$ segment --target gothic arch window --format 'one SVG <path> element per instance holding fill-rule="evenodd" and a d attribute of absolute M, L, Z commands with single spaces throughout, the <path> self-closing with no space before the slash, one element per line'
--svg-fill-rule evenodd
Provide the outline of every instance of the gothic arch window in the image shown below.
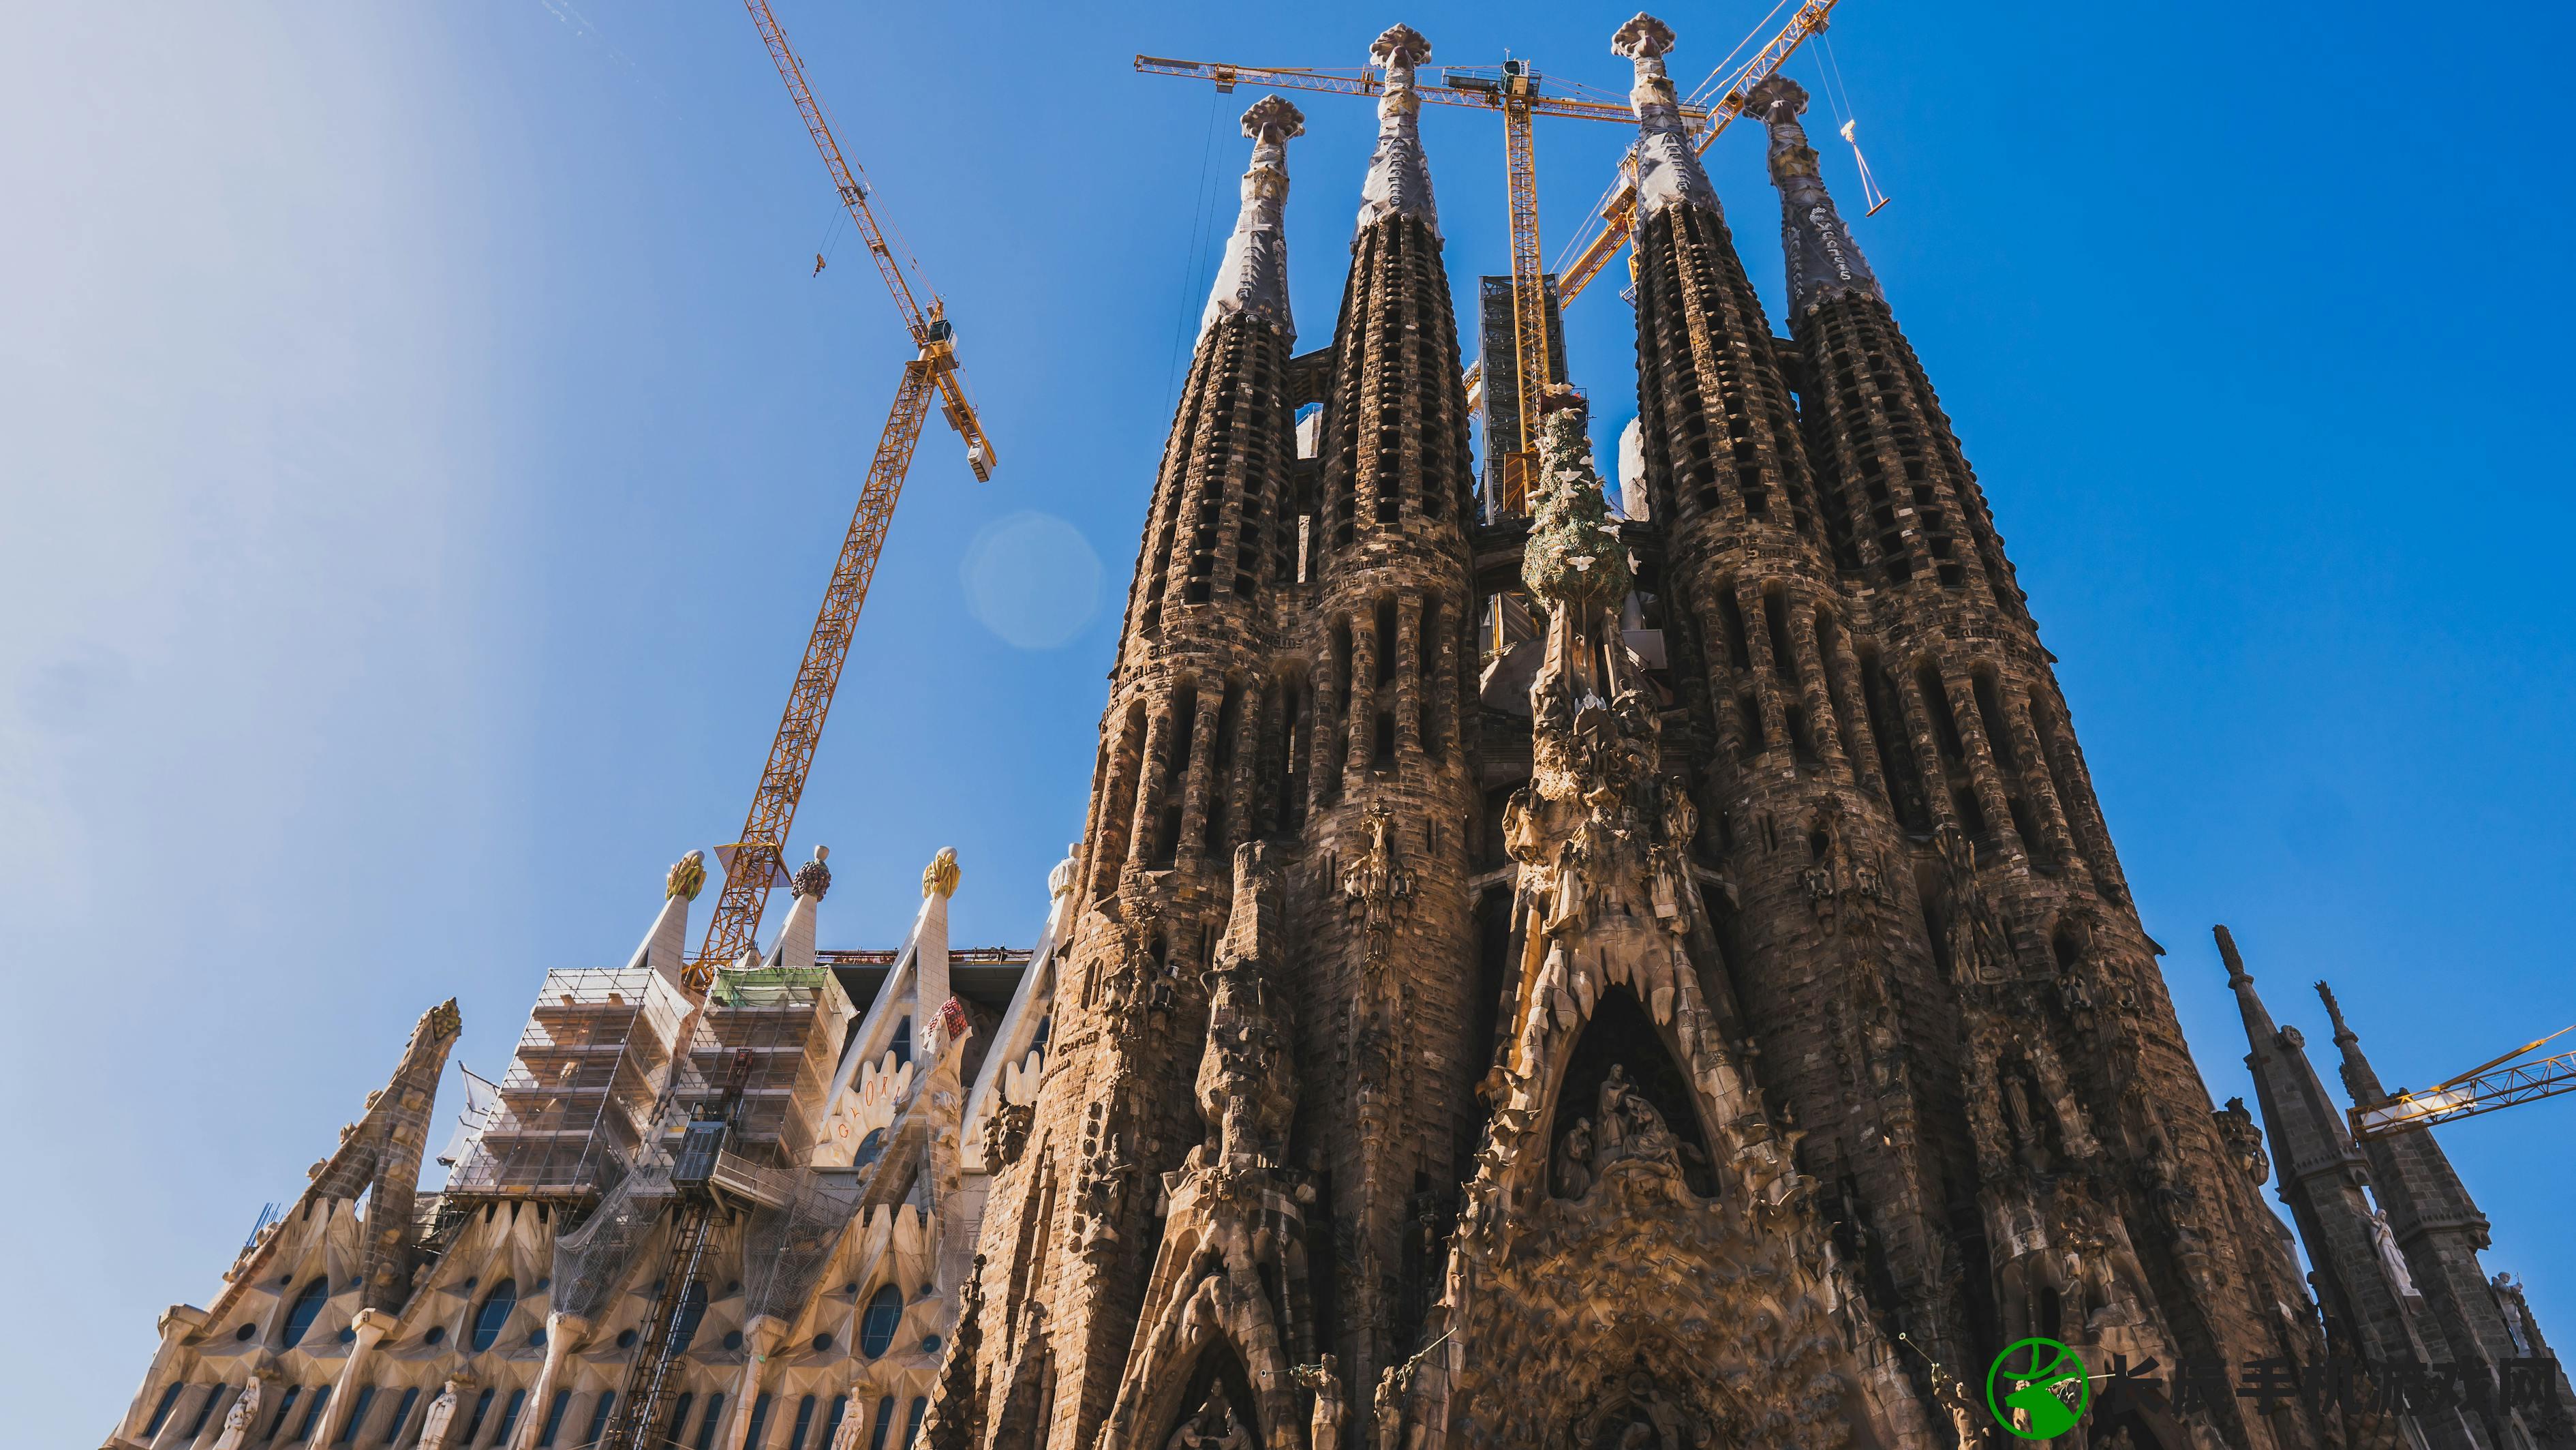
<path fill-rule="evenodd" d="M 1551 1131 L 1550 1190 L 1563 1197 L 1579 1197 L 1613 1164 L 1630 1157 L 1660 1158 L 1675 1164 L 1689 1189 L 1704 1197 L 1715 1195 L 1716 1183 L 1692 1088 L 1642 1003 L 1625 986 L 1607 986 L 1568 1054 L 1557 1092 Z"/>
<path fill-rule="evenodd" d="M 883 1152 L 885 1137 L 884 1128 L 876 1128 L 863 1137 L 854 1154 L 853 1167 L 864 1168 L 876 1162 Z"/>
<path fill-rule="evenodd" d="M 1169 1443 L 1186 1425 L 1195 1428 L 1199 1434 L 1182 1443 L 1218 1443 L 1228 1439 L 1228 1417 L 1241 1427 L 1252 1444 L 1265 1442 L 1264 1428 L 1257 1423 L 1256 1403 L 1250 1379 L 1230 1339 L 1221 1333 L 1212 1336 L 1192 1367 L 1181 1393 L 1166 1412 L 1167 1423 L 1162 1434 L 1146 1444 Z"/>
<path fill-rule="evenodd" d="M 517 1304 L 518 1296 L 514 1279 L 504 1278 L 489 1293 L 475 1316 L 470 1337 L 471 1348 L 477 1352 L 487 1350 L 495 1343 Z"/>
<path fill-rule="evenodd" d="M 317 1277 L 306 1285 L 291 1304 L 283 1324 L 280 1343 L 281 1349 L 293 1349 L 304 1339 L 328 1298 L 328 1278 Z"/>
<path fill-rule="evenodd" d="M 863 1314 L 858 1344 L 863 1355 L 872 1360 L 883 1356 L 890 1347 L 901 1321 L 904 1307 L 900 1289 L 891 1282 L 879 1287 L 870 1299 Z"/>

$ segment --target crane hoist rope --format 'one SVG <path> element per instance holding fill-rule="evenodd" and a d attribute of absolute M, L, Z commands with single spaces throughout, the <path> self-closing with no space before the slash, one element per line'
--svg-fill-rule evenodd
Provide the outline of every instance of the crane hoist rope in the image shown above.
<path fill-rule="evenodd" d="M 782 855 L 816 748 L 919 436 L 936 398 L 940 414 L 965 442 L 968 466 L 980 482 L 989 479 L 996 457 L 958 367 L 953 332 L 940 299 L 920 276 L 918 263 L 875 214 L 862 170 L 846 157 L 768 0 L 744 1 L 833 184 L 842 205 L 876 265 L 917 351 L 902 375 L 739 839 L 719 851 L 726 875 L 701 948 L 683 980 L 692 991 L 703 991 L 717 970 L 753 949 L 768 892 L 786 879 Z"/>

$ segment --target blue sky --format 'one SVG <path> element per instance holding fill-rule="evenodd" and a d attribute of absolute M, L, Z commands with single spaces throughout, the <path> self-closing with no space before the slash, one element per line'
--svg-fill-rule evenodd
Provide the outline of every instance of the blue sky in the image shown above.
<path fill-rule="evenodd" d="M 0 1355 L 27 1444 L 103 1434 L 145 1365 L 164 1304 L 205 1301 L 263 1201 L 291 1198 L 430 1003 L 461 998 L 464 1062 L 497 1071 L 543 970 L 619 961 L 649 921 L 667 862 L 735 831 L 905 350 L 749 23 L 736 6 L 496 0 L 479 6 L 19 6 L 0 45 L 0 487 L 0 798 L 12 997 L 0 1063 L 20 1156 L 0 1217 L 19 1253 Z M 2416 7 L 2334 6 L 1931 7 L 1848 0 L 1831 41 L 1889 208 L 1856 227 L 1981 474 L 2070 698 L 2119 846 L 2215 1096 L 2243 1093 L 2242 1043 L 2207 926 L 2232 923 L 2278 1016 L 2326 1038 L 2308 980 L 2330 976 L 2387 1080 L 2421 1085 L 2576 1018 L 2566 930 L 2576 785 L 2568 566 L 2546 532 L 2567 490 L 2569 200 L 2554 58 L 2572 39 L 2564 7 L 2507 5 L 2456 51 Z M 1079 829 L 1117 606 L 1188 340 L 1244 159 L 1232 97 L 1128 71 L 1132 53 L 1354 65 L 1378 28 L 1407 20 L 1449 65 L 1518 56 L 1605 88 L 1625 85 L 1606 38 L 1628 11 L 1562 5 L 855 7 L 786 1 L 781 12 L 881 201 L 947 296 L 1003 468 L 977 486 L 936 424 L 912 473 L 797 829 L 835 849 L 827 942 L 893 943 L 937 846 L 961 852 L 960 940 L 1027 942 L 1040 923 L 1044 872 Z M 2576 1338 L 2574 1099 L 2456 1125 L 2442 1138 L 2497 1225 L 2489 1266 L 2526 1277 L 2549 1330 Z M 1330 329 L 1371 121 L 1364 103 L 1312 97 L 1288 206 L 1295 299 L 1311 347 Z M 1503 268 L 1500 140 L 1489 116 L 1426 117 L 1453 280 Z M 1620 131 L 1567 121 L 1539 135 L 1546 225 L 1558 239 L 1608 178 Z M 1712 161 L 1754 277 L 1778 317 L 1777 211 L 1750 127 Z M 1630 315 L 1605 287 L 1570 316 L 1571 364 L 1613 425 L 1631 408 Z M 1760 17 L 1742 5 L 1669 12 L 1693 80 Z M 1848 153 L 1827 145 L 1828 183 L 1855 192 Z"/>

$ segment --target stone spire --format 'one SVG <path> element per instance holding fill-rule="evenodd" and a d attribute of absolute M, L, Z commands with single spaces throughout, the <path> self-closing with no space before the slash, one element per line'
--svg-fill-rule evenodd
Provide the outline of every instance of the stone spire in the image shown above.
<path fill-rule="evenodd" d="M 2355 1106 L 2365 1108 L 2376 1106 L 2387 1097 L 2372 1067 L 2359 1048 L 2357 1036 L 2349 1026 L 2329 985 L 2322 980 L 2313 985 L 2328 1012 L 2334 1028 L 2333 1039 L 2341 1053 L 2341 1077 Z"/>
<path fill-rule="evenodd" d="M 809 969 L 816 966 L 816 910 L 831 884 L 831 872 L 826 864 L 829 848 L 817 845 L 811 859 L 796 869 L 790 881 L 794 899 L 777 939 L 762 965 L 773 968 Z"/>
<path fill-rule="evenodd" d="M 1883 302 L 1884 294 L 1820 180 L 1817 156 L 1798 118 L 1806 108 L 1809 94 L 1788 76 L 1776 72 L 1752 89 L 1746 113 L 1760 118 L 1769 130 L 1768 168 L 1781 195 L 1783 211 L 1783 249 L 1787 264 L 1790 312 L 1793 317 L 1830 298 L 1858 293 Z"/>
<path fill-rule="evenodd" d="M 1674 85 L 1662 58 L 1674 46 L 1675 32 L 1657 17 L 1641 12 L 1614 33 L 1613 52 L 1631 59 L 1635 70 L 1630 99 L 1642 132 L 1634 152 L 1637 170 L 1638 208 L 1640 218 L 1649 218 L 1674 205 L 1684 204 L 1722 214 L 1722 209 L 1682 117 Z"/>
<path fill-rule="evenodd" d="M 1249 168 L 1242 179 L 1239 219 L 1228 241 L 1202 320 L 1202 333 L 1226 315 L 1240 315 L 1272 322 L 1292 344 L 1295 334 L 1288 291 L 1283 216 L 1289 181 L 1285 158 L 1287 141 L 1303 134 L 1303 113 L 1275 93 L 1255 103 L 1242 117 L 1242 132 L 1255 143 Z"/>
<path fill-rule="evenodd" d="M 2304 1038 L 2295 1027 L 2276 1027 L 2227 928 L 2212 929 L 2245 1025 L 2250 1050 L 2245 1060 L 2255 1083 L 2278 1174 L 2278 1193 L 2296 1220 L 2332 1334 L 2340 1337 L 2342 1351 L 2379 1364 L 2412 1364 L 2428 1358 L 2402 1294 L 2404 1287 L 2386 1261 L 2365 1191 L 2371 1183 L 2368 1168 L 2304 1051 Z"/>
<path fill-rule="evenodd" d="M 2482 1362 L 2489 1366 L 2518 1356 L 2508 1310 L 2497 1295 L 2477 1256 L 2490 1242 L 2490 1223 L 2474 1202 L 2431 1131 L 2422 1128 L 2364 1142 L 2374 1191 L 2390 1233 L 2426 1306 L 2427 1331 L 2440 1337 L 2446 1349 L 2434 1357 L 2462 1365 Z M 2341 1076 L 2356 1106 L 2368 1109 L 2389 1099 L 2326 982 L 2317 982 L 2316 989 L 2329 1012 L 2342 1058 Z"/>
<path fill-rule="evenodd" d="M 1420 100 L 1414 89 L 1415 67 L 1431 58 L 1430 42 L 1410 27 L 1398 24 L 1382 33 L 1373 44 L 1369 55 L 1383 70 L 1383 89 L 1379 103 L 1379 138 L 1367 172 L 1357 226 L 1361 230 L 1390 215 L 1417 215 L 1437 235 L 1436 205 L 1418 127 Z"/>

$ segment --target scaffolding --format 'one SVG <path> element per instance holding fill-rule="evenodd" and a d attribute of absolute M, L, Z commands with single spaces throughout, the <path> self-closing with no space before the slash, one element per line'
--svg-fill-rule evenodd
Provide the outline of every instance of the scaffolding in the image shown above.
<path fill-rule="evenodd" d="M 653 1132 L 666 1092 L 673 1089 L 674 1048 L 692 1013 L 692 1004 L 671 979 L 647 967 L 550 971 L 481 1129 L 447 1184 L 445 1198 L 492 1196 L 585 1200 L 605 1191 L 633 1163 Z"/>
<path fill-rule="evenodd" d="M 1515 290 L 1511 276 L 1486 276 L 1479 279 L 1479 323 L 1484 465 L 1486 480 L 1486 516 L 1489 521 L 1526 515 L 1529 480 L 1524 475 L 1535 459 L 1521 450 L 1522 414 L 1516 348 Z M 1556 276 L 1542 276 L 1545 300 L 1547 382 L 1563 382 L 1568 374 Z"/>
<path fill-rule="evenodd" d="M 721 1080 L 734 1054 L 749 1051 L 751 1063 L 728 1151 L 757 1168 L 792 1170 L 804 1167 L 820 1134 L 845 1026 L 856 1014 L 833 971 L 827 965 L 808 968 L 770 967 L 719 971 L 711 984 L 688 1057 L 699 1081 Z"/>

